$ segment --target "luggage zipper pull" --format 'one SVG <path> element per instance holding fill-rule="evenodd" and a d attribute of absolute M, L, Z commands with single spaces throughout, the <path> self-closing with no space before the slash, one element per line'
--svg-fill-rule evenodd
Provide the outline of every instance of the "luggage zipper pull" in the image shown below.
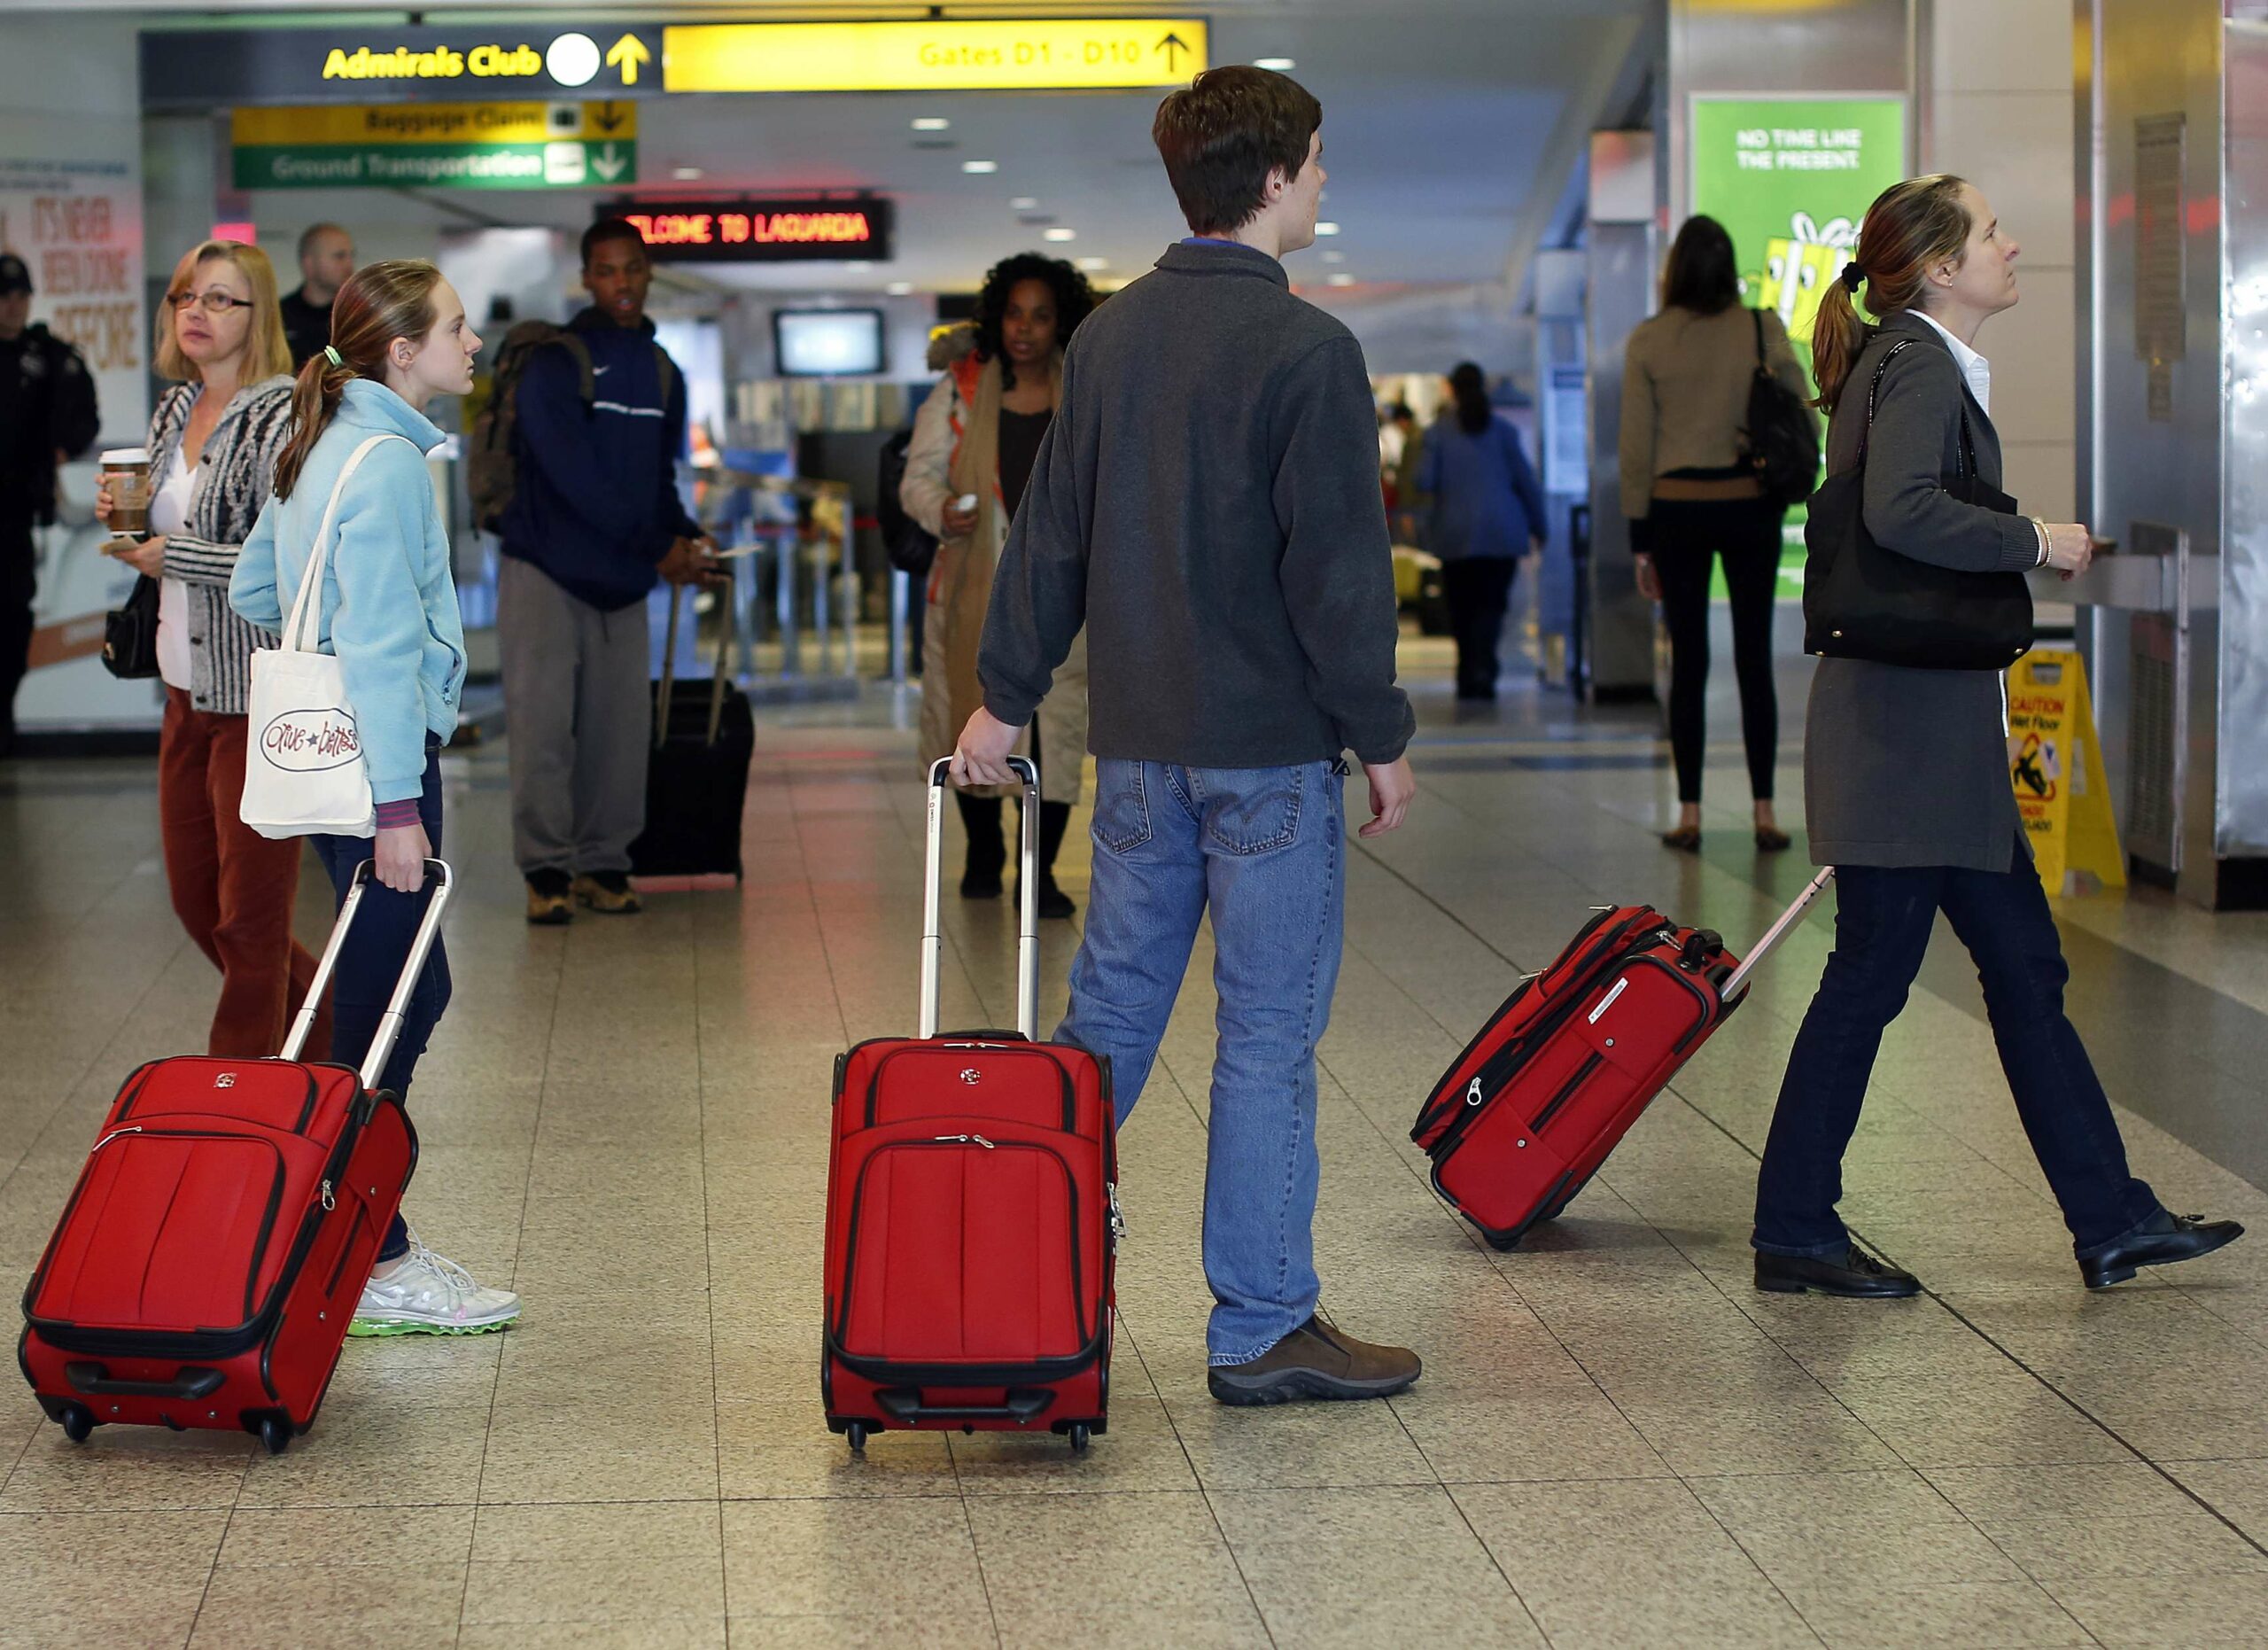
<path fill-rule="evenodd" d="M 92 1150 L 97 1151 L 120 1136 L 144 1132 L 141 1125 L 132 1125 L 113 1131 L 97 1142 Z"/>
<path fill-rule="evenodd" d="M 1127 1234 L 1127 1225 L 1119 1202 L 1115 1183 L 1112 1181 L 1106 1186 L 1108 1211 L 1109 1231 L 1114 1250 Z"/>
<path fill-rule="evenodd" d="M 995 1144 L 980 1134 L 965 1133 L 934 1137 L 934 1143 L 974 1143 L 988 1150 L 995 1149 Z"/>
<path fill-rule="evenodd" d="M 324 1210 L 330 1211 L 335 1209 L 335 1199 L 332 1180 L 326 1179 L 321 1183 L 320 1193 L 320 1201 Z"/>
<path fill-rule="evenodd" d="M 1481 1079 L 1477 1074 L 1472 1080 L 1465 1095 L 1464 1103 L 1469 1107 L 1477 1107 L 1483 1102 L 1483 1092 Z"/>

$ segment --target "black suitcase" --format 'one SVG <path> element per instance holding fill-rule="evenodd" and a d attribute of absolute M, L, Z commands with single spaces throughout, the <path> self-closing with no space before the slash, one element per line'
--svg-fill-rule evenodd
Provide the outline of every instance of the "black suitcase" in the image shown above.
<path fill-rule="evenodd" d="M 679 682 L 673 673 L 682 587 L 673 590 L 662 678 L 656 687 L 653 745 L 649 753 L 644 829 L 630 845 L 633 875 L 643 876 L 742 876 L 742 822 L 756 732 L 750 700 L 730 679 L 730 661 L 736 626 L 732 591 L 724 591 L 725 623 L 714 676 L 709 682 Z"/>

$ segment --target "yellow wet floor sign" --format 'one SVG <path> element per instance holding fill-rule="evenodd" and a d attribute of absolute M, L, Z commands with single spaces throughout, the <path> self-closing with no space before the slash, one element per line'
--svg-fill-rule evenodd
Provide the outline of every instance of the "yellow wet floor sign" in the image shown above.
<path fill-rule="evenodd" d="M 2014 665 L 2008 675 L 2008 751 L 2019 812 L 2045 887 L 2050 894 L 2076 892 L 2087 886 L 2124 886 L 2125 876 L 2083 661 L 2075 650 L 2044 648 L 2029 653 Z"/>

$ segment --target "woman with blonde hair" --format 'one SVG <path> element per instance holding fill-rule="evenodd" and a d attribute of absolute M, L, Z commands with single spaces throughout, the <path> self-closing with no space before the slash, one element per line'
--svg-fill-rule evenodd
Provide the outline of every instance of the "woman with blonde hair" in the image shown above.
<path fill-rule="evenodd" d="M 154 367 L 176 385 L 160 399 L 147 432 L 151 496 L 149 535 L 118 556 L 159 584 L 159 664 L 166 698 L 158 776 L 164 858 L 173 905 L 186 930 L 223 977 L 207 1047 L 214 1056 L 275 1055 L 315 965 L 290 932 L 300 852 L 297 840 L 270 841 L 241 822 L 250 658 L 255 647 L 275 643 L 231 611 L 227 595 L 239 552 L 268 497 L 290 420 L 292 381 L 275 273 L 266 253 L 245 243 L 212 239 L 190 250 L 175 268 L 156 327 Z M 327 1011 L 310 1039 L 310 1058 L 323 1058 L 330 1040 Z M 97 516 L 107 525 L 113 502 L 106 487 L 97 492 Z"/>
<path fill-rule="evenodd" d="M 1842 1158 L 1855 1129 L 1884 1031 L 1903 1008 L 1941 912 L 1977 968 L 1992 1034 L 2021 1122 L 2070 1234 L 2083 1283 L 2095 1289 L 2217 1249 L 2242 1234 L 2239 1223 L 2173 1215 L 2131 1170 L 2116 1117 L 2064 1005 L 2068 966 L 2009 784 L 2000 671 L 1858 657 L 1822 657 L 1812 683 L 1805 754 L 1806 811 L 1814 861 L 1837 868 L 1834 950 L 1792 1047 L 1760 1165 L 1752 1242 L 1759 1289 L 1876 1298 L 1914 1296 L 1918 1280 L 1856 1244 L 1839 1217 Z M 1930 568 L 1977 576 L 2053 567 L 2068 576 L 2085 569 L 2093 550 L 2086 525 L 2025 517 L 2004 494 L 1990 364 L 1974 346 L 1984 322 L 2018 302 L 2017 245 L 1974 184 L 1935 175 L 1893 185 L 1868 211 L 1852 258 L 1822 299 L 1813 341 L 1821 407 L 1828 410 L 1830 486 L 1857 471 L 1863 533 L 1884 556 L 1868 585 L 1881 604 Z M 1966 1241 L 1969 1227 L 1954 1221 L 1940 1236 Z M 1862 288 L 1874 327 L 1855 307 Z"/>

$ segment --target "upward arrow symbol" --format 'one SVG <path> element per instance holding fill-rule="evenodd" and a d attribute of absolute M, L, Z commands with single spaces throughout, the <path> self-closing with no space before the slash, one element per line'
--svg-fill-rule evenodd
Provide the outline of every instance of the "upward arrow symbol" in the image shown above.
<path fill-rule="evenodd" d="M 1168 53 L 1169 71 L 1178 72 L 1180 61 L 1179 53 L 1192 50 L 1177 33 L 1169 32 L 1158 43 L 1154 50 Z"/>
<path fill-rule="evenodd" d="M 651 51 L 636 35 L 625 33 L 608 51 L 605 60 L 607 66 L 619 68 L 623 85 L 627 86 L 637 84 L 640 66 L 651 61 Z"/>

